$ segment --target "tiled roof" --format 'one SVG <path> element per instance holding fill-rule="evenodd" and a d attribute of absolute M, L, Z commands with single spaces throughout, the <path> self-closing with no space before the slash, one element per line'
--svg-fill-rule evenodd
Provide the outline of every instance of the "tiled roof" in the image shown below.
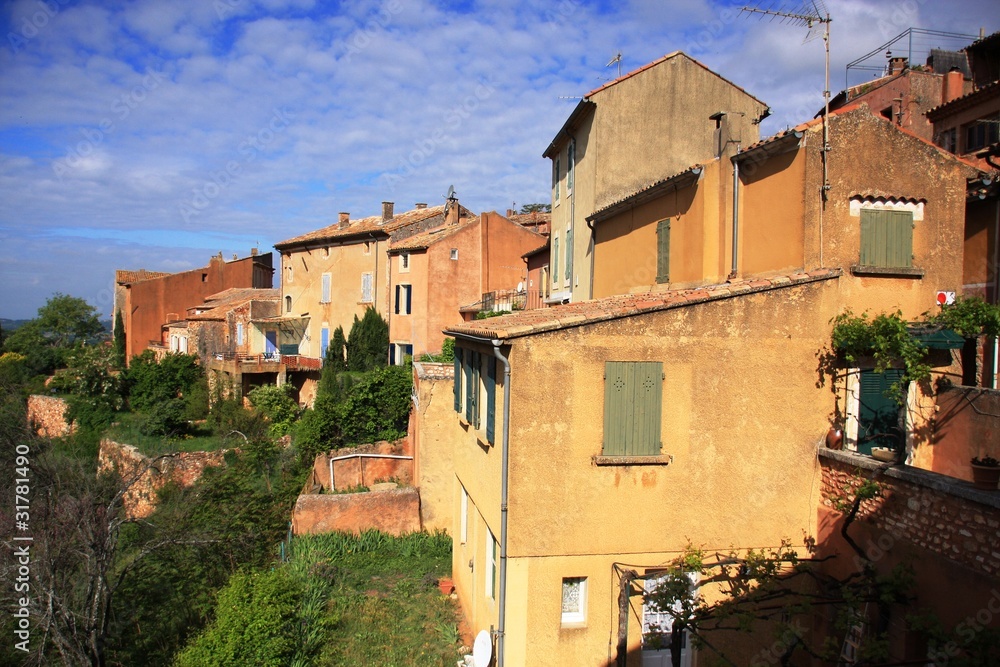
<path fill-rule="evenodd" d="M 160 272 L 148 271 L 144 269 L 138 270 L 116 270 L 115 275 L 115 282 L 121 284 L 126 284 L 139 282 L 147 280 L 173 275 L 167 272 Z"/>
<path fill-rule="evenodd" d="M 701 165 L 696 164 L 682 171 L 649 184 L 630 194 L 597 210 L 586 218 L 589 221 L 599 221 L 608 217 L 624 204 L 631 206 L 637 205 L 647 200 L 660 196 L 660 190 L 667 189 L 673 185 L 681 187 L 682 182 L 685 187 L 697 181 L 703 169 Z"/>
<path fill-rule="evenodd" d="M 407 238 L 391 243 L 389 250 L 390 253 L 399 251 L 425 249 L 438 242 L 452 236 L 465 228 L 474 221 L 457 224 L 440 226 L 425 232 L 419 233 Z"/>
<path fill-rule="evenodd" d="M 926 112 L 928 119 L 932 121 L 938 120 L 952 112 L 959 110 L 995 96 L 1000 92 L 1000 80 L 985 85 L 953 100 L 934 107 Z"/>
<path fill-rule="evenodd" d="M 342 229 L 337 223 L 275 244 L 275 248 L 279 250 L 299 245 L 349 238 L 358 235 L 368 235 L 374 233 L 387 235 L 405 226 L 426 220 L 435 216 L 441 216 L 443 222 L 444 204 L 436 206 L 411 210 L 393 217 L 385 223 L 381 215 L 372 216 L 350 221 L 349 227 Z"/>
<path fill-rule="evenodd" d="M 552 214 L 549 212 L 533 212 L 524 214 L 513 214 L 506 217 L 513 222 L 526 227 L 535 227 L 551 223 Z"/>
<path fill-rule="evenodd" d="M 758 278 L 712 286 L 616 296 L 539 309 L 521 311 L 508 315 L 470 322 L 445 329 L 447 334 L 490 339 L 510 339 L 585 325 L 708 302 L 837 278 L 842 275 L 841 269 L 835 268 L 764 278 Z"/>
<path fill-rule="evenodd" d="M 265 289 L 259 288 L 231 288 L 206 297 L 204 304 L 188 310 L 202 310 L 202 312 L 188 315 L 188 320 L 211 320 L 223 318 L 234 306 L 251 300 L 266 301 L 278 301 L 280 297 L 280 289 L 274 288 Z"/>
<path fill-rule="evenodd" d="M 521 255 L 522 258 L 527 259 L 527 258 L 543 252 L 549 250 L 550 246 L 550 242 L 547 237 L 544 244 L 532 250 Z"/>

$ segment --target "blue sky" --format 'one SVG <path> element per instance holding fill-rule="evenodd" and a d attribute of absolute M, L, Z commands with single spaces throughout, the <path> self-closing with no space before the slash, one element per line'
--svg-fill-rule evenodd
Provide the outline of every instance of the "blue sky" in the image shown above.
<path fill-rule="evenodd" d="M 621 50 L 625 73 L 674 50 L 683 50 L 770 105 L 773 113 L 761 129 L 767 135 L 809 118 L 823 103 L 823 41 L 803 42 L 807 29 L 739 15 L 740 2 L 700 0 L 623 0 L 615 3 L 554 0 L 436 2 L 393 0 L 324 3 L 305 0 L 143 0 L 116 2 L 18 0 L 1 4 L 0 16 L 0 216 L 0 317 L 27 318 L 55 291 L 81 297 L 109 315 L 115 268 L 178 271 L 200 267 L 221 250 L 227 259 L 333 223 L 341 210 L 357 217 L 377 214 L 384 199 L 403 212 L 416 202 L 441 203 L 451 184 L 464 205 L 478 212 L 549 200 L 550 166 L 540 155 L 581 96 L 618 73 L 604 65 Z M 845 86 L 845 64 L 912 26 L 977 35 L 1000 28 L 994 0 L 866 2 L 855 0 L 825 0 L 832 19 L 832 92 Z"/>

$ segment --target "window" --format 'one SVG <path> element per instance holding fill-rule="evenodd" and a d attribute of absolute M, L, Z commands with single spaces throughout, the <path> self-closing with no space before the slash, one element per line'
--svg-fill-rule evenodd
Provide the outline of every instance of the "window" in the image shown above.
<path fill-rule="evenodd" d="M 394 310 L 395 314 L 403 315 L 407 315 L 411 313 L 412 299 L 412 286 L 408 284 L 401 284 L 396 286 L 395 295 L 395 305 Z"/>
<path fill-rule="evenodd" d="M 954 153 L 958 153 L 957 138 L 957 128 L 951 128 L 941 132 L 938 136 L 937 145 L 949 152 Z"/>
<path fill-rule="evenodd" d="M 486 560 L 485 585 L 489 596 L 492 600 L 496 598 L 497 578 L 498 544 L 491 530 L 487 525 L 486 532 Z"/>
<path fill-rule="evenodd" d="M 208 276 L 208 274 L 206 273 L 202 273 L 201 276 L 201 280 L 203 283 L 207 282 Z"/>
<path fill-rule="evenodd" d="M 553 178 L 554 200 L 557 204 L 560 199 L 560 181 L 561 177 L 560 168 L 560 160 L 557 156 L 553 165 Z"/>
<path fill-rule="evenodd" d="M 291 258 L 289 258 L 286 267 L 286 279 L 289 284 L 293 281 L 293 266 L 292 268 Z"/>
<path fill-rule="evenodd" d="M 1000 115 L 996 116 L 984 118 L 974 121 L 965 127 L 965 145 L 963 153 L 967 153 L 984 148 L 990 145 L 998 142 L 998 130 L 1000 130 Z"/>
<path fill-rule="evenodd" d="M 330 340 L 330 335 L 329 328 L 323 327 L 321 331 L 320 357 L 325 359 L 327 350 L 329 346 Z"/>
<path fill-rule="evenodd" d="M 450 259 L 453 260 L 458 260 L 459 252 L 457 248 L 451 248 L 450 253 Z"/>
<path fill-rule="evenodd" d="M 413 354 L 413 348 L 412 344 L 402 344 L 398 343 L 394 344 L 395 352 L 393 361 L 394 365 L 404 365 L 406 362 L 406 357 L 408 356 L 412 358 Z"/>
<path fill-rule="evenodd" d="M 562 578 L 562 587 L 561 620 L 562 624 L 580 624 L 586 622 L 587 581 L 585 577 Z"/>
<path fill-rule="evenodd" d="M 244 341 L 244 326 L 242 322 L 238 322 L 237 325 L 237 337 L 236 335 L 238 345 L 243 345 Z"/>
<path fill-rule="evenodd" d="M 886 447 L 897 451 L 903 447 L 904 431 L 899 426 L 900 407 L 891 392 L 893 384 L 899 384 L 904 371 L 896 369 L 887 369 L 881 373 L 877 373 L 873 370 L 861 370 L 859 381 L 859 402 L 858 409 L 857 452 L 871 455 L 872 447 Z"/>
<path fill-rule="evenodd" d="M 399 255 L 399 268 L 400 272 L 409 272 L 409 253 L 404 252 Z"/>
<path fill-rule="evenodd" d="M 468 350 L 464 355 L 463 369 L 465 390 L 465 417 L 467 422 L 475 428 L 479 428 L 479 411 L 478 407 L 480 394 L 479 389 L 479 352 Z"/>
<path fill-rule="evenodd" d="M 657 236 L 657 245 L 656 249 L 657 257 L 657 275 L 656 279 L 657 283 L 669 283 L 670 264 L 669 260 L 670 238 L 670 219 L 665 219 L 658 222 L 656 230 Z"/>
<path fill-rule="evenodd" d="M 331 276 L 328 272 L 321 275 L 321 303 L 330 303 L 331 299 Z"/>
<path fill-rule="evenodd" d="M 567 285 L 571 285 L 573 261 L 573 231 L 572 227 L 567 227 L 565 239 L 565 250 L 566 254 L 565 269 L 565 281 Z"/>
<path fill-rule="evenodd" d="M 361 281 L 361 303 L 373 303 L 373 273 L 367 272 L 362 274 Z"/>
<path fill-rule="evenodd" d="M 454 379 L 453 383 L 454 391 L 454 411 L 461 414 L 463 402 L 462 400 L 463 394 L 463 348 L 456 348 L 454 355 Z"/>
<path fill-rule="evenodd" d="M 551 273 L 553 282 L 553 286 L 555 289 L 559 276 L 559 266 L 560 244 L 560 240 L 558 235 L 556 235 L 553 240 L 553 245 Z"/>
<path fill-rule="evenodd" d="M 574 185 L 575 150 L 575 140 L 571 140 L 568 147 L 567 154 L 567 193 L 571 195 Z"/>
<path fill-rule="evenodd" d="M 292 297 L 290 296 L 286 296 L 285 299 L 285 309 L 286 313 L 290 313 L 292 310 Z"/>
<path fill-rule="evenodd" d="M 472 428 L 479 429 L 485 424 L 485 439 L 488 444 L 495 444 L 496 416 L 496 398 L 498 389 L 496 377 L 498 365 L 496 357 L 468 349 L 456 348 L 454 363 L 454 409 Z M 485 402 L 481 399 L 485 393 Z"/>
<path fill-rule="evenodd" d="M 892 268 L 912 268 L 913 217 L 912 212 L 904 210 L 876 209 L 861 209 L 860 214 L 861 237 L 859 265 L 863 267 Z"/>
<path fill-rule="evenodd" d="M 468 512 L 469 496 L 464 486 L 461 486 L 460 519 L 460 541 L 463 545 L 467 542 L 468 532 Z"/>
<path fill-rule="evenodd" d="M 661 424 L 663 371 L 661 362 L 619 362 L 607 361 L 605 367 L 604 434 L 603 456 L 658 456 L 661 449 Z"/>

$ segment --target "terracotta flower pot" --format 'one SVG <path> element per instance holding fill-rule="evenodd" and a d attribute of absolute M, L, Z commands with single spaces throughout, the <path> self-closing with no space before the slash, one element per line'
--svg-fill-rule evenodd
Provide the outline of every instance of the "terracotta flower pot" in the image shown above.
<path fill-rule="evenodd" d="M 438 580 L 438 586 L 440 590 L 443 595 L 450 595 L 454 592 L 455 588 L 453 580 L 451 578 L 443 577 Z"/>
<path fill-rule="evenodd" d="M 978 487 L 986 489 L 997 490 L 1000 482 L 1000 466 L 987 466 L 971 464 L 974 484 Z"/>

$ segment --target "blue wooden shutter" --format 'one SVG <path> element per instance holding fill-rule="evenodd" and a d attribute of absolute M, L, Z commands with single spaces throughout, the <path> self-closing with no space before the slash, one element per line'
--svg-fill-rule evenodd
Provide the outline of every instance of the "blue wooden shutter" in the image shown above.
<path fill-rule="evenodd" d="M 669 282 L 670 264 L 669 260 L 670 240 L 670 219 L 665 219 L 658 222 L 656 231 L 657 235 L 657 244 L 656 248 L 657 258 L 657 275 L 656 279 L 657 283 L 665 283 Z"/>
<path fill-rule="evenodd" d="M 396 284 L 395 291 L 395 298 L 394 313 L 399 315 L 400 311 L 400 302 L 401 286 Z"/>
<path fill-rule="evenodd" d="M 409 315 L 412 311 L 412 285 L 407 285 L 405 292 L 406 296 L 405 313 Z"/>
<path fill-rule="evenodd" d="M 486 431 L 487 441 L 492 445 L 495 439 L 496 377 L 497 359 L 494 357 L 489 357 L 487 367 L 486 391 L 487 397 L 487 417 Z"/>
<path fill-rule="evenodd" d="M 320 356 L 325 358 L 327 350 L 329 346 L 330 334 L 329 329 L 325 327 L 321 329 L 321 352 Z"/>
<path fill-rule="evenodd" d="M 456 348 L 454 352 L 454 410 L 461 414 L 462 400 L 462 362 L 463 348 Z"/>
<path fill-rule="evenodd" d="M 605 371 L 604 440 L 603 454 L 611 456 L 629 456 L 658 455 L 661 449 L 660 428 L 662 405 L 662 362 L 606 362 Z"/>

